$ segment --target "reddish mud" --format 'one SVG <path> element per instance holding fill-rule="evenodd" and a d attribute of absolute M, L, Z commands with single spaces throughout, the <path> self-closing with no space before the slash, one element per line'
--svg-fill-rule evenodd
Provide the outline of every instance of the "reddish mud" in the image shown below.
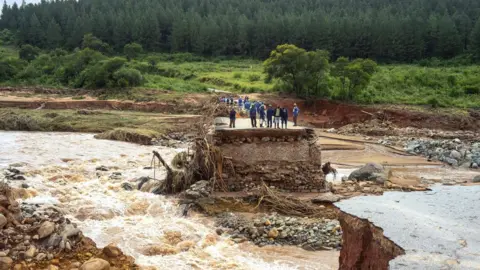
<path fill-rule="evenodd" d="M 372 119 L 376 114 L 384 119 L 387 119 L 399 127 L 410 127 L 449 130 L 476 130 L 480 129 L 480 118 L 469 115 L 449 114 L 449 113 L 429 111 L 416 111 L 399 108 L 393 108 L 373 106 L 363 106 L 337 102 L 328 100 L 319 100 L 311 105 L 306 105 L 304 100 L 270 95 L 271 96 L 259 96 L 258 98 L 274 106 L 278 105 L 287 107 L 291 111 L 295 102 L 298 105 L 301 111 L 299 118 L 299 123 L 305 125 L 307 124 L 315 127 L 324 128 L 337 128 L 351 123 L 362 122 Z"/>

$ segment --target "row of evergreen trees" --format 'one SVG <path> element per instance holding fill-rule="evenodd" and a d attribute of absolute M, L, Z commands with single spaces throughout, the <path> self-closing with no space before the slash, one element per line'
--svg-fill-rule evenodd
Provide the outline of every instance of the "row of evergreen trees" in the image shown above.
<path fill-rule="evenodd" d="M 51 49 L 60 47 L 68 49 L 79 47 L 85 34 L 91 33 L 120 52 L 127 43 L 138 42 L 148 51 L 189 52 L 206 55 L 238 55 L 265 58 L 278 44 L 289 43 L 310 50 L 320 49 L 330 51 L 334 59 L 339 56 L 369 58 L 379 61 L 395 61 L 408 62 L 429 57 L 451 58 L 468 52 L 480 57 L 480 1 L 475 0 L 266 0 L 71 0 L 42 1 L 38 4 L 3 6 L 0 22 L 0 29 L 7 29 L 13 33 L 20 44 L 28 43 L 38 47 Z"/>

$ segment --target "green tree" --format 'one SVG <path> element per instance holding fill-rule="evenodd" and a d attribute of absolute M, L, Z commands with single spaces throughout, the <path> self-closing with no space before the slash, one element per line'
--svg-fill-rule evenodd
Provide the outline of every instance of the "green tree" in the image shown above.
<path fill-rule="evenodd" d="M 144 51 L 141 45 L 137 43 L 131 43 L 124 46 L 124 53 L 128 60 L 129 61 L 134 58 L 135 58 Z"/>
<path fill-rule="evenodd" d="M 342 98 L 348 100 L 352 100 L 363 90 L 367 87 L 370 81 L 372 75 L 376 72 L 377 68 L 377 64 L 373 60 L 367 59 L 356 59 L 350 62 L 345 57 L 341 57 L 336 61 L 332 71 L 332 75 L 339 78 L 341 85 L 341 91 L 340 93 Z"/>
<path fill-rule="evenodd" d="M 40 50 L 36 47 L 33 46 L 29 44 L 22 46 L 19 51 L 19 58 L 27 61 L 31 61 L 35 59 L 39 54 Z"/>
<path fill-rule="evenodd" d="M 439 22 L 438 29 L 438 35 L 439 39 L 438 42 L 438 46 L 436 50 L 438 56 L 445 58 L 451 58 L 458 54 L 458 53 L 462 51 L 462 43 L 461 38 L 457 30 L 453 21 L 449 16 L 445 15 Z"/>
<path fill-rule="evenodd" d="M 268 78 L 277 78 L 287 85 L 292 87 L 294 92 L 298 95 L 309 99 L 318 95 L 321 95 L 324 88 L 321 83 L 328 69 L 328 53 L 324 51 L 315 51 L 307 52 L 303 49 L 290 44 L 278 45 L 277 48 L 271 52 L 270 56 L 264 63 L 264 72 L 267 74 Z"/>
<path fill-rule="evenodd" d="M 110 50 L 110 48 L 108 44 L 101 41 L 101 40 L 89 33 L 89 34 L 84 35 L 82 46 L 83 49 L 88 48 L 104 53 L 108 53 Z"/>
<path fill-rule="evenodd" d="M 470 49 L 474 55 L 477 60 L 479 60 L 480 58 L 480 17 L 479 17 L 475 24 L 470 36 Z"/>
<path fill-rule="evenodd" d="M 49 24 L 47 30 L 47 36 L 46 40 L 47 46 L 50 49 L 54 49 L 58 47 L 60 47 L 62 40 L 61 29 L 57 22 L 53 19 L 52 19 Z"/>

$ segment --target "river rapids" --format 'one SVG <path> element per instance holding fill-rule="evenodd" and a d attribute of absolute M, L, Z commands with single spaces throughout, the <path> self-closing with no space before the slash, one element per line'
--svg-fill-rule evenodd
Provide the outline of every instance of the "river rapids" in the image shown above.
<path fill-rule="evenodd" d="M 153 177 L 153 171 L 145 168 L 151 165 L 152 150 L 156 150 L 169 161 L 182 149 L 136 145 L 134 144 L 94 139 L 92 134 L 61 133 L 0 132 L 0 170 L 13 164 L 25 173 L 27 181 L 11 181 L 12 185 L 18 187 L 24 182 L 29 185 L 21 201 L 39 204 L 53 204 L 62 209 L 71 220 L 78 224 L 84 234 L 96 242 L 100 248 L 114 242 L 125 254 L 135 257 L 136 263 L 146 269 L 336 269 L 338 265 L 338 252 L 308 252 L 296 247 L 269 247 L 259 248 L 248 243 L 237 244 L 224 237 L 217 236 L 211 219 L 198 214 L 182 217 L 176 198 L 157 195 L 136 190 L 127 191 L 122 188 L 122 184 L 143 176 Z M 165 247 L 172 232 L 178 236 L 185 246 L 191 247 L 186 251 L 171 252 Z M 160 167 L 156 172 L 156 179 L 162 179 L 166 172 Z M 110 170 L 105 172 L 95 170 L 100 166 L 106 166 Z"/>

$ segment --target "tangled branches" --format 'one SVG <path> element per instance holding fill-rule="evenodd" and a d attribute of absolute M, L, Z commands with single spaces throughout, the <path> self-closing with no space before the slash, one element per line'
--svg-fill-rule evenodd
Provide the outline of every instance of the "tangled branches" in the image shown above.
<path fill-rule="evenodd" d="M 267 185 L 263 184 L 261 191 L 261 196 L 259 200 L 258 205 L 262 204 L 275 211 L 282 214 L 287 215 L 297 216 L 320 217 L 324 216 L 322 209 L 306 201 L 301 200 L 292 195 L 286 195 L 280 192 L 270 189 Z"/>
<path fill-rule="evenodd" d="M 209 137 L 212 130 L 212 124 L 215 116 L 222 113 L 224 109 L 221 105 L 214 102 L 203 104 L 203 117 L 195 125 L 196 135 L 193 154 L 191 159 L 187 159 L 188 155 L 175 158 L 173 163 L 175 168 L 182 170 L 174 170 L 165 162 L 158 152 L 154 151 L 154 155 L 167 170 L 167 176 L 160 189 L 162 193 L 171 194 L 184 190 L 197 181 L 206 179 L 212 181 L 212 189 L 216 186 L 225 189 L 225 185 L 221 176 L 223 169 L 223 157 L 219 148 L 211 144 Z"/>

